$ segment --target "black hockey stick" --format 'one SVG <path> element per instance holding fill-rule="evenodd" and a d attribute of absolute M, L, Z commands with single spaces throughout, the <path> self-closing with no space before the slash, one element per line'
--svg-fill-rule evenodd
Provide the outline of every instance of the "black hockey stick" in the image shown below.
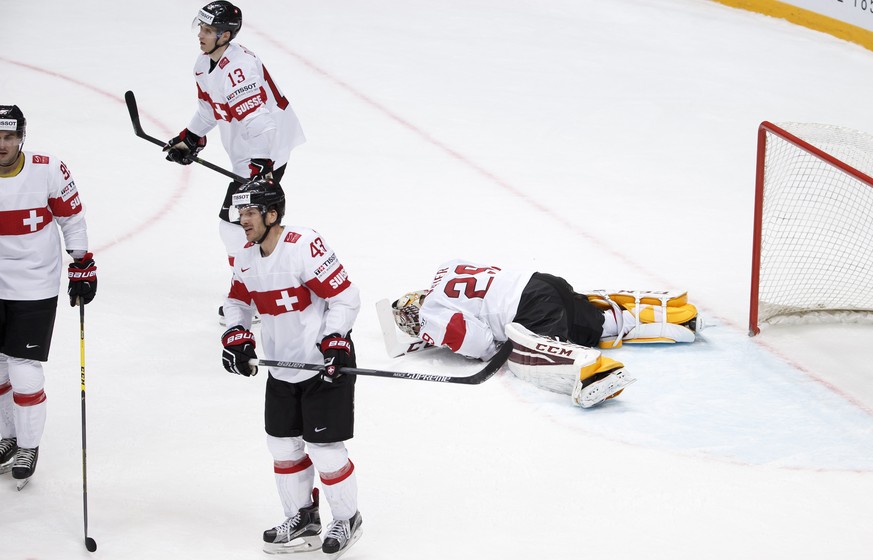
<path fill-rule="evenodd" d="M 512 343 L 506 342 L 499 350 L 497 354 L 488 361 L 482 369 L 470 376 L 458 377 L 428 374 L 390 371 L 353 368 L 341 368 L 339 373 L 358 375 L 383 377 L 457 384 L 476 385 L 480 384 L 492 377 L 507 360 L 512 349 Z M 306 370 L 324 370 L 324 365 L 318 364 L 265 360 L 253 360 L 250 363 L 262 366 Z"/>
<path fill-rule="evenodd" d="M 97 547 L 96 541 L 92 538 L 88 536 L 88 513 L 87 490 L 87 464 L 86 459 L 87 455 L 86 436 L 86 397 L 85 374 L 85 342 L 84 303 L 81 297 L 78 300 L 80 320 L 80 366 L 81 400 L 82 440 L 82 456 L 83 490 L 84 532 L 86 549 L 90 552 L 96 551 Z"/>
<path fill-rule="evenodd" d="M 125 94 L 125 98 L 131 120 L 136 136 L 144 139 L 154 144 L 164 147 L 166 143 L 154 137 L 149 135 L 143 130 L 140 119 L 137 104 L 134 93 L 128 90 Z M 216 165 L 197 157 L 193 157 L 192 161 L 235 180 L 240 183 L 245 183 L 249 180 L 224 169 Z"/>

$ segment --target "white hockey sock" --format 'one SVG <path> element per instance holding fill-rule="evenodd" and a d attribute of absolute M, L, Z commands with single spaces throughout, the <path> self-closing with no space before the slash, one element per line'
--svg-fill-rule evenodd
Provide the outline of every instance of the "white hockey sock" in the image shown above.
<path fill-rule="evenodd" d="M 357 482 L 354 465 L 349 459 L 346 466 L 338 471 L 331 473 L 322 473 L 320 476 L 326 498 L 330 506 L 332 515 L 335 520 L 344 520 L 349 519 L 358 511 L 357 496 Z"/>
<path fill-rule="evenodd" d="M 5 383 L 0 384 L 0 437 L 16 437 L 16 433 L 13 412 L 13 396 L 11 386 L 7 380 Z"/>
<path fill-rule="evenodd" d="M 311 494 L 313 487 L 315 470 L 309 457 L 305 455 L 305 458 L 297 462 L 287 461 L 274 461 L 274 471 L 277 488 L 284 512 L 287 517 L 292 517 L 302 508 L 312 504 Z"/>
<path fill-rule="evenodd" d="M 24 448 L 34 448 L 39 446 L 44 430 L 47 406 L 44 388 L 44 374 L 41 362 L 32 360 L 8 357 L 8 371 L 12 388 L 13 416 L 18 446 Z"/>
<path fill-rule="evenodd" d="M 9 378 L 7 356 L 0 353 L 0 437 L 15 437 L 16 435 L 13 414 L 13 409 L 12 388 Z"/>

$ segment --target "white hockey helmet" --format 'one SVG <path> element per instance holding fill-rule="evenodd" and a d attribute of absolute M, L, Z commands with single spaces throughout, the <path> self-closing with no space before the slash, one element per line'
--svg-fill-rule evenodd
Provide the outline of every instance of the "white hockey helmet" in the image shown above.
<path fill-rule="evenodd" d="M 395 322 L 401 331 L 413 337 L 418 337 L 420 326 L 419 312 L 423 303 L 425 297 L 428 293 L 428 290 L 420 290 L 407 293 L 392 303 L 392 311 Z"/>

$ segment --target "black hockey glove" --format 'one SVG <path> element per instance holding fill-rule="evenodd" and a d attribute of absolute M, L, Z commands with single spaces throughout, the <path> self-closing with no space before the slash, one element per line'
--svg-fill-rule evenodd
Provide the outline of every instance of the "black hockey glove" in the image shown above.
<path fill-rule="evenodd" d="M 249 168 L 250 170 L 250 178 L 255 179 L 272 178 L 273 167 L 274 163 L 271 159 L 254 158 L 250 160 Z"/>
<path fill-rule="evenodd" d="M 201 137 L 193 133 L 186 128 L 173 138 L 163 147 L 163 151 L 167 152 L 166 159 L 183 165 L 188 165 L 192 163 L 199 152 L 206 146 L 207 140 L 205 136 Z"/>
<path fill-rule="evenodd" d="M 354 355 L 354 351 L 351 340 L 347 337 L 342 337 L 339 333 L 334 333 L 324 337 L 320 344 L 320 350 L 324 357 L 324 361 L 325 367 L 321 375 L 322 380 L 326 382 L 332 382 L 342 376 L 340 369 L 344 367 L 354 367 L 355 363 Z"/>
<path fill-rule="evenodd" d="M 97 289 L 97 282 L 96 267 L 92 253 L 87 252 L 80 258 L 73 261 L 68 268 L 68 294 L 70 298 L 70 305 L 75 307 L 78 303 L 80 297 L 83 304 L 88 304 L 94 299 Z"/>
<path fill-rule="evenodd" d="M 222 336 L 222 343 L 224 347 L 222 357 L 223 366 L 228 372 L 246 376 L 252 376 L 256 375 L 258 370 L 257 366 L 251 365 L 249 361 L 257 358 L 255 350 L 256 343 L 253 333 L 245 329 L 241 325 L 237 325 L 227 330 Z"/>

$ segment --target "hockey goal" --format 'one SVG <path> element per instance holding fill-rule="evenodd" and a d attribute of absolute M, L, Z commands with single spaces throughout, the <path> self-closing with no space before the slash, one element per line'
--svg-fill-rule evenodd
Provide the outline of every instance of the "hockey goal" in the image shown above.
<path fill-rule="evenodd" d="M 802 123 L 783 123 L 776 125 L 765 121 L 759 127 L 758 142 L 749 331 L 750 336 L 760 333 L 760 324 L 813 314 L 832 320 L 843 321 L 873 319 L 873 169 L 873 135 L 837 126 Z"/>

